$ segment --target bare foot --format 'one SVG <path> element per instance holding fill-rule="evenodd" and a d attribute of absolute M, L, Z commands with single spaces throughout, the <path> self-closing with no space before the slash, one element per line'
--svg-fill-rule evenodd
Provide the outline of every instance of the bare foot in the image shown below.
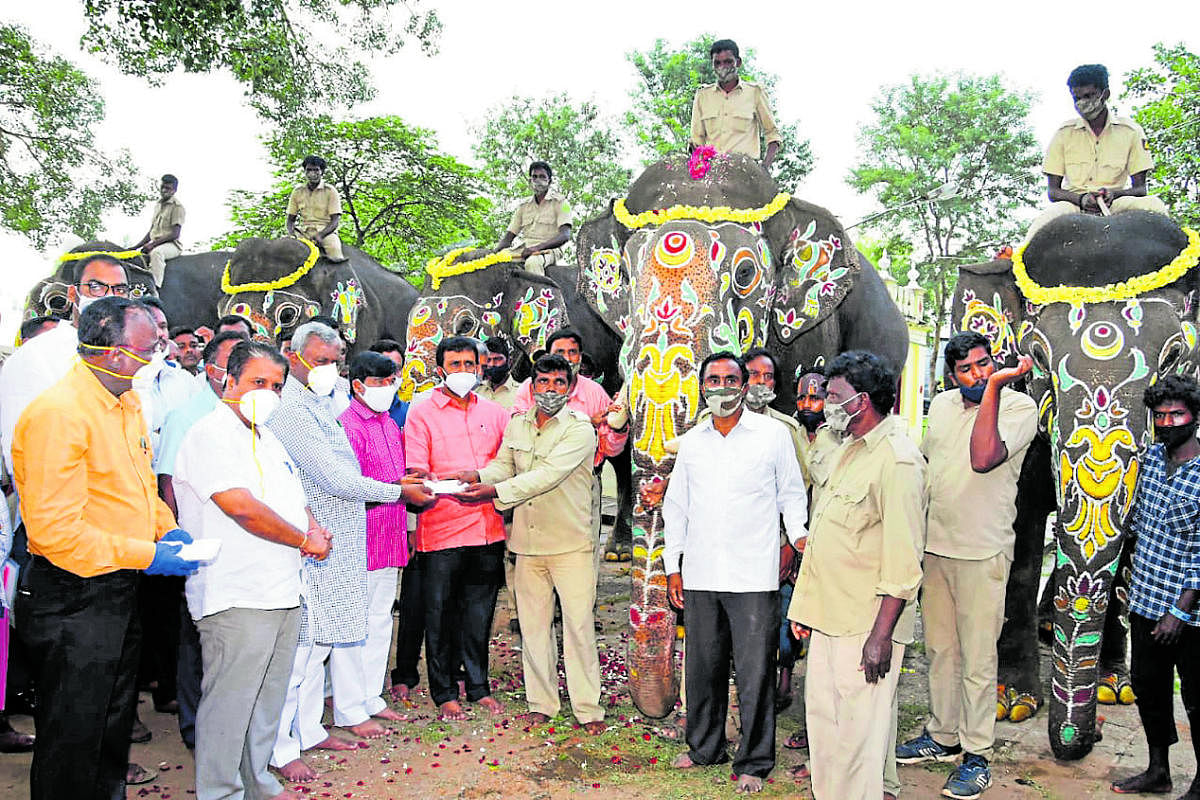
<path fill-rule="evenodd" d="M 736 792 L 745 794 L 756 793 L 763 791 L 763 782 L 762 778 L 755 776 L 743 774 L 738 776 Z"/>
<path fill-rule="evenodd" d="M 1172 783 L 1169 772 L 1161 770 L 1148 770 L 1123 780 L 1111 783 L 1111 791 L 1120 794 L 1163 794 L 1171 791 Z"/>
<path fill-rule="evenodd" d="M 883 800 L 898 800 L 897 795 L 886 791 L 883 794 Z"/>
<path fill-rule="evenodd" d="M 348 751 L 358 749 L 358 744 L 330 735 L 326 739 L 314 746 L 314 749 L 340 751 Z"/>
<path fill-rule="evenodd" d="M 367 720 L 354 726 L 346 726 L 346 730 L 351 732 L 360 737 L 367 739 L 377 739 L 386 736 L 389 730 L 377 722 L 372 719 Z"/>
<path fill-rule="evenodd" d="M 478 699 L 477 704 L 482 706 L 493 714 L 500 714 L 504 711 L 502 704 L 494 698 L 489 695 Z"/>
<path fill-rule="evenodd" d="M 273 797 L 269 800 L 304 800 L 304 796 L 294 793 L 289 790 L 285 790 Z"/>
<path fill-rule="evenodd" d="M 407 718 L 389 707 L 386 707 L 372 716 L 378 719 L 382 719 L 397 722 L 402 722 L 407 720 Z"/>
<path fill-rule="evenodd" d="M 411 688 L 402 683 L 393 685 L 390 690 L 391 696 L 394 701 L 407 703 L 410 702 L 410 698 Z"/>
<path fill-rule="evenodd" d="M 605 732 L 607 726 L 605 724 L 602 720 L 585 722 L 582 727 L 591 735 L 599 735 Z"/>
<path fill-rule="evenodd" d="M 787 774 L 793 779 L 797 781 L 807 779 L 811 777 L 809 768 L 807 766 L 805 762 L 791 767 L 787 770 Z"/>
<path fill-rule="evenodd" d="M 294 783 L 306 783 L 315 780 L 319 774 L 313 769 L 301 758 L 297 758 L 279 768 L 279 773 L 286 781 Z"/>
<path fill-rule="evenodd" d="M 685 752 L 677 757 L 672 763 L 672 767 L 679 769 L 686 769 L 700 766 L 691 759 L 689 754 Z"/>
<path fill-rule="evenodd" d="M 439 706 L 439 710 L 438 719 L 445 721 L 461 721 L 466 720 L 468 716 L 465 711 L 457 700 L 452 700 L 444 703 Z"/>
<path fill-rule="evenodd" d="M 549 722 L 550 718 L 548 715 L 540 712 L 529 712 L 523 716 L 528 721 L 531 726 L 543 725 Z"/>

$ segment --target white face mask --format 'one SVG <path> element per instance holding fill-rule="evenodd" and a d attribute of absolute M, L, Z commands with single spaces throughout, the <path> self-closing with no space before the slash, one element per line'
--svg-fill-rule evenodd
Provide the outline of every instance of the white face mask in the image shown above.
<path fill-rule="evenodd" d="M 240 399 L 239 404 L 242 415 L 255 426 L 264 425 L 280 404 L 280 398 L 275 392 L 267 389 L 257 389 L 246 392 Z"/>
<path fill-rule="evenodd" d="M 725 417 L 732 416 L 741 407 L 744 397 L 743 390 L 730 387 L 726 388 L 708 389 L 704 390 L 704 400 L 711 413 L 716 417 Z"/>
<path fill-rule="evenodd" d="M 753 384 L 748 387 L 745 403 L 753 411 L 760 412 L 775 399 L 776 396 L 772 388 L 764 384 Z"/>
<path fill-rule="evenodd" d="M 396 392 L 395 383 L 384 386 L 364 386 L 360 397 L 364 404 L 372 410 L 378 413 L 386 412 L 390 409 Z"/>
<path fill-rule="evenodd" d="M 77 293 L 77 301 L 76 305 L 80 314 L 82 314 L 87 307 L 101 298 L 98 298 L 84 295 L 81 293 Z"/>
<path fill-rule="evenodd" d="M 444 384 L 451 392 L 459 397 L 465 397 L 475 388 L 478 383 L 478 378 L 474 372 L 460 372 L 447 374 L 444 379 Z"/>
<path fill-rule="evenodd" d="M 331 363 L 312 368 L 309 372 L 307 386 L 314 394 L 320 397 L 328 396 L 333 392 L 339 376 L 337 363 Z"/>
<path fill-rule="evenodd" d="M 859 392 L 839 405 L 826 402 L 825 407 L 826 423 L 834 433 L 843 434 L 848 430 L 849 423 L 863 410 L 861 408 L 852 414 L 845 409 L 846 405 L 863 393 Z"/>

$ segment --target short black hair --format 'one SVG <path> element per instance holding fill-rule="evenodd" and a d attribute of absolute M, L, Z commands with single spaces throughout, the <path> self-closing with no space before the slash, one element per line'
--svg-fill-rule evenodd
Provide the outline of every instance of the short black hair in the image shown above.
<path fill-rule="evenodd" d="M 547 353 L 552 352 L 552 345 L 557 341 L 561 339 L 568 338 L 573 339 L 579 347 L 581 351 L 585 348 L 582 336 L 575 330 L 571 328 L 561 328 L 549 336 L 546 341 L 545 348 Z"/>
<path fill-rule="evenodd" d="M 1143 395 L 1143 403 L 1149 411 L 1169 401 L 1181 401 L 1195 417 L 1200 417 L 1200 386 L 1192 378 L 1179 375 L 1168 375 L 1145 389 Z"/>
<path fill-rule="evenodd" d="M 229 356 L 226 368 L 226 374 L 235 380 L 239 379 L 247 363 L 255 358 L 265 358 L 283 368 L 283 375 L 286 381 L 289 370 L 289 363 L 272 345 L 247 339 L 240 342 L 234 347 Z"/>
<path fill-rule="evenodd" d="M 549 374 L 559 372 L 565 372 L 567 376 L 569 384 L 574 382 L 575 378 L 572 371 L 570 363 L 561 355 L 553 354 L 548 354 L 539 358 L 534 362 L 530 382 L 531 386 L 534 378 L 539 374 Z"/>
<path fill-rule="evenodd" d="M 302 168 L 307 169 L 310 165 L 315 166 L 324 171 L 327 166 L 327 162 L 322 157 L 315 155 L 307 155 L 302 162 Z"/>
<path fill-rule="evenodd" d="M 369 351 L 365 351 L 357 354 L 351 359 L 348 370 L 348 379 L 352 382 L 356 380 L 365 381 L 366 378 L 388 378 L 393 376 L 398 372 L 399 368 L 394 361 L 381 353 Z"/>
<path fill-rule="evenodd" d="M 728 360 L 732 361 L 738 365 L 740 369 L 743 385 L 748 384 L 749 374 L 748 369 L 744 360 L 733 352 L 729 351 L 719 351 L 711 354 L 702 361 L 698 372 L 701 384 L 703 384 L 705 373 L 709 365 L 714 362 L 724 360 Z"/>
<path fill-rule="evenodd" d="M 1107 68 L 1101 64 L 1084 64 L 1073 69 L 1067 80 L 1067 87 L 1074 88 L 1090 85 L 1102 90 L 1109 88 L 1109 74 Z"/>
<path fill-rule="evenodd" d="M 45 315 L 31 318 L 22 322 L 19 329 L 19 336 L 21 344 L 36 336 L 40 328 L 46 324 L 51 322 L 58 323 L 63 321 L 60 317 Z"/>
<path fill-rule="evenodd" d="M 988 339 L 980 333 L 973 331 L 962 331 L 950 337 L 945 346 L 944 357 L 947 372 L 953 372 L 959 361 L 966 359 L 970 351 L 981 346 L 990 356 L 991 352 L 991 345 Z"/>
<path fill-rule="evenodd" d="M 195 336 L 195 329 L 188 326 L 177 326 L 169 330 L 169 338 L 173 339 L 178 336 L 185 334 L 189 334 Z"/>
<path fill-rule="evenodd" d="M 372 352 L 382 354 L 392 352 L 404 353 L 404 347 L 398 342 L 392 339 L 380 339 L 371 345 L 368 349 Z"/>
<path fill-rule="evenodd" d="M 144 305 L 151 307 L 163 312 L 165 317 L 165 310 L 161 301 L 157 296 L 151 295 L 146 295 L 139 298 Z"/>
<path fill-rule="evenodd" d="M 831 380 L 835 377 L 842 377 L 858 392 L 866 393 L 876 411 L 882 415 L 888 415 L 894 406 L 896 394 L 896 375 L 884 360 L 876 354 L 862 350 L 854 350 L 840 353 L 828 365 L 825 372 L 827 380 Z"/>
<path fill-rule="evenodd" d="M 475 357 L 478 362 L 478 351 L 475 339 L 464 336 L 453 336 L 442 340 L 438 345 L 436 351 L 436 364 L 440 367 L 444 367 L 444 354 L 447 352 L 457 352 L 470 351 Z"/>
<path fill-rule="evenodd" d="M 178 187 L 178 180 L 176 176 L 168 173 L 163 175 L 161 179 L 161 183 L 170 185 Z"/>
<path fill-rule="evenodd" d="M 216 330 L 224 326 L 241 324 L 245 326 L 247 334 L 252 334 L 253 330 L 253 326 L 249 319 L 239 315 L 229 314 L 221 317 L 216 323 Z"/>
<path fill-rule="evenodd" d="M 767 349 L 763 347 L 756 347 L 747 351 L 742 357 L 743 360 L 748 366 L 749 362 L 757 358 L 764 357 L 771 362 L 774 380 L 778 383 L 780 376 L 780 366 L 775 356 Z"/>
<path fill-rule="evenodd" d="M 594 360 L 585 352 L 581 352 L 580 357 L 579 374 L 590 378 L 595 376 L 597 372 Z"/>
<path fill-rule="evenodd" d="M 502 337 L 493 336 L 485 340 L 485 345 L 490 353 L 502 355 L 506 358 L 511 358 L 511 349 L 507 340 Z"/>
<path fill-rule="evenodd" d="M 95 348 L 113 347 L 122 343 L 130 311 L 140 311 L 148 316 L 153 325 L 153 319 L 149 314 L 149 310 L 141 301 L 111 295 L 98 299 L 89 305 L 80 316 L 78 329 L 79 355 L 90 356 L 98 354 Z"/>
<path fill-rule="evenodd" d="M 734 40 L 730 39 L 721 39 L 713 42 L 709 51 L 710 58 L 720 52 L 725 51 L 729 51 L 733 53 L 736 58 L 740 59 L 740 52 L 738 46 Z"/>
<path fill-rule="evenodd" d="M 547 172 L 547 176 L 552 179 L 553 177 L 553 172 L 550 166 L 547 162 L 539 160 L 532 161 L 528 169 L 528 174 L 531 175 L 535 168 L 542 168 Z"/>
<path fill-rule="evenodd" d="M 98 253 L 94 255 L 76 260 L 72 276 L 74 285 L 79 286 L 83 276 L 88 266 L 97 261 L 112 264 L 121 268 L 125 275 L 126 283 L 128 283 L 128 269 L 125 263 L 108 253 Z"/>
<path fill-rule="evenodd" d="M 232 341 L 249 341 L 249 335 L 244 333 L 235 331 L 225 331 L 215 335 L 211 341 L 207 342 L 203 350 L 202 358 L 205 363 L 212 363 L 216 356 L 219 349 L 225 342 Z"/>
<path fill-rule="evenodd" d="M 324 325 L 336 331 L 340 334 L 341 332 L 339 323 L 333 316 L 322 314 L 316 314 L 309 318 L 306 322 L 316 322 Z"/>

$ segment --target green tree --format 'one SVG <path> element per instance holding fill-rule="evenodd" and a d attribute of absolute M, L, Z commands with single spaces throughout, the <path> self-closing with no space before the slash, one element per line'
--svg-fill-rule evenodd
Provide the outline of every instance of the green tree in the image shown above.
<path fill-rule="evenodd" d="M 630 51 L 625 55 L 636 71 L 637 83 L 630 93 L 633 109 L 625 114 L 625 123 L 643 154 L 645 164 L 654 163 L 672 152 L 689 151 L 690 145 L 692 103 L 696 89 L 703 84 L 716 82 L 708 49 L 717 37 L 707 32 L 675 49 L 660 38 L 646 51 Z M 781 187 L 793 193 L 813 166 L 813 157 L 808 139 L 801 138 L 798 121 L 786 122 L 776 118 L 783 142 L 771 170 Z M 773 102 L 779 80 L 777 76 L 757 68 L 753 49 L 743 49 L 741 75 L 764 86 Z"/>
<path fill-rule="evenodd" d="M 425 262 L 452 244 L 480 236 L 489 205 L 482 195 L 482 183 L 476 171 L 438 150 L 432 131 L 408 126 L 396 116 L 347 121 L 318 117 L 304 123 L 305 136 L 295 137 L 291 128 L 264 140 L 276 180 L 267 192 L 234 191 L 229 200 L 234 230 L 214 244 L 228 248 L 247 236 L 276 237 L 284 234 L 287 202 L 293 188 L 304 180 L 299 164 L 308 153 L 320 154 L 328 163 L 325 179 L 336 187 L 342 199 L 343 214 L 339 232 L 344 242 L 358 247 L 420 286 Z"/>
<path fill-rule="evenodd" d="M 1017 240 L 1021 227 L 1012 212 L 1035 204 L 1039 185 L 1036 169 L 1042 156 L 1028 120 L 1032 94 L 1006 87 L 999 76 L 935 75 L 930 77 L 912 76 L 907 83 L 886 88 L 872 106 L 875 119 L 860 132 L 858 161 L 846 180 L 857 191 L 873 193 L 886 211 L 869 227 L 888 237 L 900 234 L 915 244 L 913 257 L 920 273 L 919 282 L 926 290 L 934 346 L 940 339 L 961 262 L 989 258 L 999 244 Z M 937 382 L 931 365 L 930 386 Z"/>
<path fill-rule="evenodd" d="M 103 212 L 115 208 L 127 214 L 136 214 L 148 197 L 139 191 L 136 171 L 128 152 L 104 153 L 96 147 L 93 131 L 104 118 L 104 104 L 97 85 L 84 73 L 60 56 L 49 54 L 16 25 L 0 24 L 0 188 L 0 225 L 25 236 L 40 249 L 67 232 L 87 239 L 96 238 Z"/>
<path fill-rule="evenodd" d="M 263 115 L 281 124 L 318 110 L 349 106 L 373 96 L 373 85 L 363 54 L 375 57 L 394 53 L 414 39 L 425 52 L 435 52 L 442 25 L 435 11 L 422 9 L 420 0 L 126 0 L 82 0 L 88 27 L 84 42 L 86 48 L 124 72 L 156 81 L 180 68 L 189 73 L 227 72 L 243 85 L 252 105 Z"/>
<path fill-rule="evenodd" d="M 489 110 L 484 120 L 472 130 L 476 138 L 473 150 L 497 207 L 489 220 L 489 244 L 495 243 L 505 229 L 516 205 L 531 196 L 528 180 L 528 165 L 535 160 L 547 161 L 553 169 L 553 187 L 571 203 L 576 225 L 604 210 L 612 198 L 622 196 L 630 183 L 630 171 L 621 164 L 622 143 L 616 130 L 591 101 L 575 101 L 565 93 L 540 99 L 514 96 L 507 102 Z"/>
<path fill-rule="evenodd" d="M 1200 56 L 1188 51 L 1181 43 L 1169 48 L 1160 43 L 1154 46 L 1154 65 L 1133 70 L 1126 75 L 1124 98 L 1134 100 L 1133 118 L 1145 129 L 1156 164 L 1150 183 L 1150 192 L 1159 195 L 1171 210 L 1174 218 L 1182 225 L 1200 226 Z"/>

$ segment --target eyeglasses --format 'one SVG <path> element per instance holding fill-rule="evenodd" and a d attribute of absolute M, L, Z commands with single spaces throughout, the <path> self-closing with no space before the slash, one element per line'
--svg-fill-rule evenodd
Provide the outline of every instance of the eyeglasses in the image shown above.
<path fill-rule="evenodd" d="M 90 296 L 97 297 L 104 297 L 111 293 L 112 295 L 122 297 L 128 297 L 132 287 L 127 283 L 109 284 L 96 280 L 90 280 L 79 284 L 80 288 L 86 288 Z"/>

